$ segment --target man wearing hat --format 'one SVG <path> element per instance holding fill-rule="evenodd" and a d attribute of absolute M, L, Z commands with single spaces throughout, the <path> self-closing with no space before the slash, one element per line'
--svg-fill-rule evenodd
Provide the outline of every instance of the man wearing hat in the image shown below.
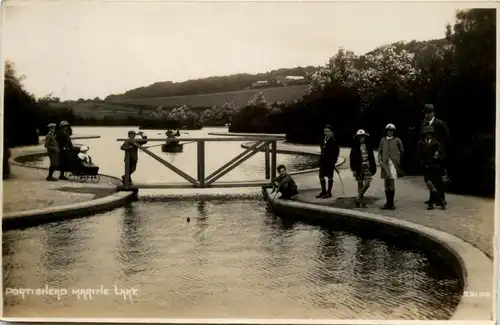
<path fill-rule="evenodd" d="M 364 202 L 364 195 L 370 186 L 372 180 L 372 176 L 376 173 L 376 165 L 373 150 L 366 138 L 370 135 L 362 129 L 356 131 L 354 144 L 351 149 L 350 156 L 350 168 L 353 173 L 353 175 L 357 181 L 358 194 L 355 200 L 356 207 L 366 208 L 366 204 Z"/>
<path fill-rule="evenodd" d="M 45 143 L 44 145 L 47 151 L 50 161 L 49 173 L 46 179 L 48 181 L 56 181 L 57 179 L 53 177 L 53 173 L 59 166 L 59 154 L 60 150 L 57 141 L 55 131 L 56 127 L 56 123 L 51 123 L 47 125 L 49 130 L 45 138 Z"/>
<path fill-rule="evenodd" d="M 395 210 L 395 205 L 394 201 L 395 193 L 395 180 L 402 175 L 401 162 L 401 157 L 404 152 L 403 144 L 400 138 L 395 136 L 396 128 L 394 124 L 390 123 L 385 126 L 385 135 L 380 141 L 378 153 L 378 158 L 381 168 L 381 178 L 384 179 L 384 185 L 386 198 L 386 202 L 382 209 L 387 210 Z"/>
<path fill-rule="evenodd" d="M 447 124 L 443 121 L 435 117 L 435 110 L 433 104 L 425 104 L 424 109 L 424 120 L 422 124 L 422 132 L 424 127 L 428 126 L 432 126 L 434 129 L 434 136 L 436 140 L 440 143 L 442 152 L 448 154 L 448 149 L 450 138 L 450 132 Z M 442 161 L 443 167 L 443 181 L 448 181 L 448 175 L 446 169 L 446 161 Z M 428 204 L 430 199 L 424 203 Z"/>
<path fill-rule="evenodd" d="M 424 170 L 424 179 L 430 191 L 430 199 L 428 203 L 428 210 L 432 210 L 434 208 L 434 204 L 440 205 L 443 210 L 446 209 L 446 205 L 444 188 L 444 184 L 442 178 L 443 173 L 442 170 L 442 162 L 445 156 L 444 152 L 442 151 L 440 143 L 434 138 L 434 130 L 432 126 L 426 126 L 423 130 L 424 139 L 420 140 L 417 146 L 417 156 Z"/>
<path fill-rule="evenodd" d="M 124 161 L 127 162 L 128 158 L 130 163 L 129 168 L 129 183 L 132 184 L 131 176 L 136 170 L 138 159 L 138 149 L 135 145 L 126 142 L 122 144 L 121 149 L 125 151 L 125 156 Z M 143 145 L 147 143 L 147 136 L 141 131 L 137 133 L 131 129 L 128 133 L 128 137 L 130 140 L 135 139 L 137 135 L 141 136 L 142 140 L 137 140 L 137 144 Z M 125 182 L 125 174 L 122 177 L 123 182 Z"/>
<path fill-rule="evenodd" d="M 71 136 L 70 124 L 66 121 L 62 120 L 59 125 L 59 129 L 56 133 L 56 137 L 59 148 L 59 168 L 60 172 L 59 179 L 62 180 L 66 180 L 68 179 L 65 175 L 66 170 L 68 167 L 71 152 L 73 148 Z"/>

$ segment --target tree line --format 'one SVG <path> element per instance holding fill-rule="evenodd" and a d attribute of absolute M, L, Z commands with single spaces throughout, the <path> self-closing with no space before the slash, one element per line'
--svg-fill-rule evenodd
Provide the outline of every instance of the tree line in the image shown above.
<path fill-rule="evenodd" d="M 301 101 L 284 109 L 279 113 L 257 108 L 241 110 L 233 116 L 231 131 L 246 132 L 286 133 L 288 141 L 299 143 L 319 143 L 324 125 L 328 123 L 333 125 L 337 139 L 343 146 L 351 146 L 356 130 L 362 128 L 371 134 L 375 145 L 382 136 L 384 126 L 389 123 L 395 123 L 398 135 L 405 142 L 406 151 L 402 163 L 406 173 L 417 174 L 421 171 L 416 158 L 416 144 L 419 139 L 424 106 L 427 102 L 434 104 L 437 116 L 448 124 L 452 137 L 450 145 L 451 165 L 448 171 L 453 181 L 451 190 L 456 192 L 489 195 L 494 194 L 495 178 L 495 154 L 496 36 L 496 11 L 492 9 L 472 9 L 457 12 L 455 24 L 446 26 L 443 39 L 420 42 L 401 42 L 382 46 L 364 55 L 358 56 L 342 48 L 318 71 L 311 76 L 308 93 Z"/>
<path fill-rule="evenodd" d="M 244 73 L 226 76 L 217 76 L 201 79 L 189 80 L 182 82 L 175 82 L 169 81 L 161 82 L 157 82 L 149 86 L 136 88 L 128 91 L 122 94 L 112 94 L 106 97 L 105 100 L 117 101 L 121 99 L 136 98 L 170 97 L 175 96 L 193 95 L 217 93 L 242 90 L 251 86 L 258 81 L 267 81 L 271 82 L 279 76 L 300 76 L 305 77 L 317 71 L 318 67 L 309 66 L 305 67 L 299 67 L 287 69 L 286 68 L 274 70 L 265 73 L 253 74 L 248 74 Z"/>

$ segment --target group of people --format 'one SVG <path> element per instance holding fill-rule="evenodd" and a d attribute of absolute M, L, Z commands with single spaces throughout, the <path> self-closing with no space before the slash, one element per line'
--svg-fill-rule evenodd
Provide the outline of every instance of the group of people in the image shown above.
<path fill-rule="evenodd" d="M 423 168 L 425 181 L 429 189 L 429 199 L 425 202 L 429 210 L 434 209 L 434 205 L 440 205 L 442 209 L 446 209 L 445 191 L 444 187 L 448 177 L 445 164 L 446 150 L 450 136 L 446 123 L 436 118 L 433 104 L 426 104 L 424 108 L 425 117 L 421 129 L 421 139 L 417 145 L 417 157 Z M 405 175 L 401 167 L 401 158 L 404 153 L 403 141 L 395 135 L 396 127 L 393 123 L 388 123 L 385 128 L 385 134 L 380 141 L 378 148 L 378 155 L 377 160 L 381 168 L 381 177 L 384 181 L 386 203 L 380 208 L 386 210 L 395 210 L 395 180 Z M 365 130 L 359 129 L 354 136 L 355 140 L 350 152 L 350 168 L 357 183 L 358 193 L 354 199 L 356 207 L 367 208 L 364 197 L 372 182 L 372 177 L 376 174 L 377 166 L 373 149 L 368 140 L 370 136 Z M 333 177 L 340 151 L 340 147 L 334 136 L 332 125 L 325 125 L 324 130 L 324 138 L 321 144 L 319 176 L 321 191 L 315 198 L 320 199 L 326 199 L 331 198 L 334 181 Z M 289 199 L 298 194 L 298 188 L 292 177 L 287 173 L 285 165 L 279 165 L 278 170 L 279 176 L 271 182 L 274 190 L 281 193 L 283 199 Z"/>
<path fill-rule="evenodd" d="M 48 124 L 48 132 L 46 135 L 44 145 L 47 151 L 50 161 L 49 172 L 46 181 L 68 180 L 66 174 L 69 168 L 72 153 L 74 149 L 71 138 L 72 132 L 70 125 L 67 121 L 61 121 L 58 126 L 54 123 Z M 85 163 L 92 164 L 90 154 L 88 154 L 89 146 L 82 146 L 77 156 Z M 53 176 L 58 169 L 60 173 L 58 179 Z"/>

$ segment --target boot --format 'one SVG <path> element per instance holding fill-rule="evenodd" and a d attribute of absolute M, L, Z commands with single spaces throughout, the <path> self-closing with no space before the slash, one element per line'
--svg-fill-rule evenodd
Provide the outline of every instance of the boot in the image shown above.
<path fill-rule="evenodd" d="M 429 204 L 428 202 L 427 210 L 433 210 L 434 208 L 434 203 L 437 202 L 436 198 L 436 194 L 435 192 L 431 192 L 430 195 Z"/>
<path fill-rule="evenodd" d="M 396 207 L 395 206 L 394 199 L 395 195 L 395 191 L 394 190 L 390 190 L 392 191 L 389 191 L 389 209 L 391 210 L 395 210 Z"/>
<path fill-rule="evenodd" d="M 442 210 L 445 210 L 447 206 L 447 203 L 445 199 L 445 195 L 444 191 L 439 193 L 439 204 L 437 205 L 441 206 Z"/>
<path fill-rule="evenodd" d="M 323 198 L 323 197 L 326 193 L 326 184 L 324 179 L 322 179 L 320 181 L 321 187 L 321 191 L 317 196 L 316 194 L 315 198 Z"/>
<path fill-rule="evenodd" d="M 328 184 L 327 190 L 325 195 L 322 197 L 326 199 L 327 198 L 331 198 L 332 196 L 333 180 L 332 178 L 331 180 L 327 180 Z"/>
<path fill-rule="evenodd" d="M 389 190 L 385 190 L 386 201 L 385 205 L 380 208 L 383 210 L 387 210 L 391 209 L 390 198 L 390 192 Z"/>
<path fill-rule="evenodd" d="M 49 169 L 49 173 L 46 179 L 48 181 L 57 181 L 57 179 L 53 177 L 54 169 L 55 168 L 50 167 Z"/>

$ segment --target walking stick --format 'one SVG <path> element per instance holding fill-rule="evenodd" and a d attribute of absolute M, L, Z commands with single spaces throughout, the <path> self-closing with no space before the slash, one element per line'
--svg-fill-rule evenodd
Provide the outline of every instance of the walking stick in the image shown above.
<path fill-rule="evenodd" d="M 336 167 L 334 167 L 334 169 L 338 175 L 339 177 L 339 179 L 341 183 L 342 189 L 342 194 L 340 195 L 344 195 L 344 185 L 343 180 L 340 174 L 340 173 Z"/>

